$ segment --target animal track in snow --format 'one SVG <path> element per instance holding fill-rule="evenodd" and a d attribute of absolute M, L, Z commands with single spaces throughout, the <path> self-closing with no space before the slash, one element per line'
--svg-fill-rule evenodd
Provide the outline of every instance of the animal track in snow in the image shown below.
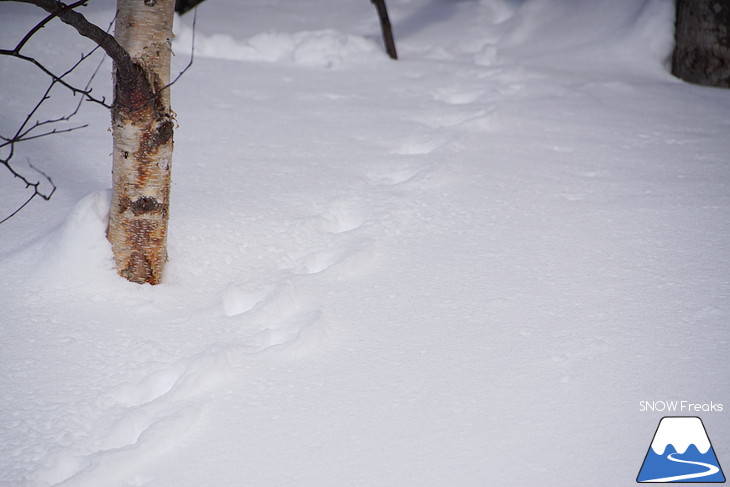
<path fill-rule="evenodd" d="M 423 116 L 413 120 L 418 123 L 432 129 L 438 129 L 465 125 L 467 128 L 476 123 L 482 124 L 491 119 L 496 111 L 494 107 L 487 108 L 489 109 L 448 111 Z"/>
<path fill-rule="evenodd" d="M 326 333 L 322 319 L 322 314 L 321 310 L 312 310 L 297 313 L 269 327 L 257 334 L 254 338 L 256 345 L 257 353 L 274 348 L 280 348 L 284 347 L 302 350 L 311 346 L 319 344 Z"/>
<path fill-rule="evenodd" d="M 147 415 L 143 413 L 136 415 L 125 415 L 105 437 L 105 444 L 96 446 L 90 450 L 84 447 L 58 451 L 43 460 L 43 465 L 32 473 L 33 485 L 44 485 L 86 487 L 105 485 L 117 485 L 119 472 L 127 472 L 135 470 L 159 454 L 175 446 L 181 437 L 197 420 L 200 414 L 199 409 L 191 407 L 178 407 L 160 415 Z"/>
<path fill-rule="evenodd" d="M 327 209 L 320 215 L 322 219 L 322 227 L 326 232 L 338 234 L 357 229 L 363 225 L 370 215 L 370 208 L 366 205 L 358 201 L 346 200 L 335 200 L 329 204 Z"/>
<path fill-rule="evenodd" d="M 496 108 L 493 107 L 489 110 L 483 110 L 460 122 L 464 128 L 472 132 L 485 132 L 494 130 L 498 123 L 498 120 Z"/>
<path fill-rule="evenodd" d="M 448 140 L 441 137 L 437 137 L 433 138 L 429 137 L 422 137 L 403 141 L 399 146 L 391 150 L 391 154 L 404 155 L 422 155 L 431 153 L 448 142 Z"/>
<path fill-rule="evenodd" d="M 227 377 L 230 369 L 227 352 L 220 350 L 212 350 L 181 360 L 166 368 L 150 373 L 137 383 L 127 382 L 114 387 L 105 398 L 97 400 L 97 407 L 106 410 L 88 434 L 80 435 L 74 446 L 55 451 L 43 459 L 42 467 L 33 472 L 33 479 L 39 485 L 61 485 L 86 486 L 109 485 L 118 471 L 135 469 L 158 454 L 176 445 L 181 437 L 196 423 L 202 411 L 195 405 L 180 406 L 180 402 L 197 396 Z"/>
<path fill-rule="evenodd" d="M 360 243 L 341 248 L 329 248 L 324 250 L 316 251 L 304 257 L 298 266 L 294 270 L 295 274 L 306 275 L 318 274 L 337 266 L 341 275 L 356 273 L 365 268 L 371 263 L 373 258 L 371 246 L 367 240 Z"/>
<path fill-rule="evenodd" d="M 498 50 L 497 46 L 493 45 L 487 42 L 478 52 L 473 55 L 473 58 L 476 65 L 481 66 L 491 66 L 496 64 L 497 60 Z"/>
<path fill-rule="evenodd" d="M 223 312 L 225 316 L 236 316 L 250 311 L 270 297 L 274 290 L 274 286 L 269 286 L 253 291 L 247 291 L 238 285 L 230 284 L 223 294 L 222 299 Z"/>
<path fill-rule="evenodd" d="M 431 93 L 432 99 L 453 105 L 461 105 L 470 104 L 480 99 L 484 94 L 487 91 L 483 89 L 472 89 L 450 88 L 440 88 Z"/>
<path fill-rule="evenodd" d="M 119 384 L 107 394 L 116 404 L 130 408 L 147 404 L 158 400 L 168 395 L 189 395 L 207 384 L 209 380 L 223 375 L 228 368 L 225 354 L 211 352 L 197 355 L 191 358 L 180 360 L 174 364 L 151 373 L 135 384 L 130 382 Z M 111 405 L 105 400 L 107 407 Z"/>
<path fill-rule="evenodd" d="M 369 172 L 366 176 L 368 182 L 372 185 L 383 185 L 390 186 L 405 183 L 412 180 L 417 177 L 430 171 L 432 166 L 428 164 L 409 164 L 407 165 L 400 165 L 396 168 L 389 168 L 385 170 Z"/>
<path fill-rule="evenodd" d="M 170 410 L 164 411 L 157 411 L 153 408 L 139 407 L 141 408 L 132 408 L 124 413 L 111 427 L 106 433 L 100 451 L 112 450 L 127 447 L 140 442 L 149 431 L 157 430 L 159 432 L 165 423 L 175 424 L 174 430 L 179 430 L 182 426 L 185 430 L 194 422 L 197 415 L 191 408 L 182 416 L 179 411 L 174 412 Z"/>
<path fill-rule="evenodd" d="M 132 383 L 124 383 L 117 386 L 109 392 L 109 396 L 118 404 L 128 407 L 144 404 L 152 401 L 164 395 L 169 392 L 180 378 L 182 372 L 174 367 L 167 369 L 159 370 L 148 375 L 136 384 Z"/>
<path fill-rule="evenodd" d="M 317 251 L 307 255 L 293 271 L 297 274 L 316 274 L 322 272 L 336 264 L 340 258 L 340 252 L 336 250 L 323 250 L 321 251 Z"/>

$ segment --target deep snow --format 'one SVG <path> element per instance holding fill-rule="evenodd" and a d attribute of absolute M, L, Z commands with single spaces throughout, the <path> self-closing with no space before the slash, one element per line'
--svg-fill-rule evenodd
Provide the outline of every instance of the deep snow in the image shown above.
<path fill-rule="evenodd" d="M 0 365 L 0 486 L 337 486 L 632 485 L 662 413 L 640 411 L 639 402 L 675 399 L 726 404 L 726 411 L 700 413 L 720 462 L 730 463 L 727 323 L 730 316 L 730 91 L 684 84 L 668 75 L 666 61 L 672 47 L 673 7 L 670 0 L 391 0 L 388 4 L 401 60 L 393 63 L 383 52 L 377 18 L 370 2 L 207 0 L 198 11 L 195 65 L 173 88 L 173 106 L 178 115 L 168 267 L 162 286 L 136 286 L 116 277 L 104 231 L 109 202 L 111 144 L 108 112 L 87 104 L 76 119 L 90 128 L 23 144 L 14 161 L 29 162 L 51 175 L 60 188 L 49 203 L 36 201 L 0 228 Z M 45 87 L 43 75 L 14 59 L 0 59 L 1 135 L 13 129 Z M 31 45 L 59 68 L 89 45 L 62 25 L 49 25 Z M 10 46 L 41 16 L 32 6 L 0 3 L 0 45 Z M 10 213 L 27 193 L 1 170 L 0 216 Z M 192 17 L 179 18 L 174 46 L 178 70 L 190 52 Z M 93 20 L 106 26 L 113 16 L 113 3 L 97 0 L 85 10 Z M 53 113 L 74 102 L 59 91 L 47 108 Z M 109 93 L 108 75 L 99 75 L 97 90 Z"/>

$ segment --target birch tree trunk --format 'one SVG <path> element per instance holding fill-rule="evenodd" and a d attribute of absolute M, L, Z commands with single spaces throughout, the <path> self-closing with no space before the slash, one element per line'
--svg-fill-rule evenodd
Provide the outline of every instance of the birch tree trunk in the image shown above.
<path fill-rule="evenodd" d="M 113 151 L 113 190 L 111 211 L 107 235 L 112 247 L 118 273 L 132 282 L 156 284 L 161 282 L 167 255 L 166 247 L 169 209 L 170 180 L 173 145 L 173 114 L 170 108 L 169 83 L 174 0 L 117 0 L 118 12 L 115 25 L 115 39 L 130 55 L 137 69 L 123 71 L 115 63 L 114 88 L 114 103 L 112 111 Z"/>

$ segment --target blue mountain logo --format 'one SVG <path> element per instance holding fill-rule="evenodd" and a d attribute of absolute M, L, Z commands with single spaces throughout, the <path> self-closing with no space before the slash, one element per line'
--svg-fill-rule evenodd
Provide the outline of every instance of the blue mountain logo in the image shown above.
<path fill-rule="evenodd" d="M 726 480 L 700 417 L 664 417 L 660 421 L 637 478 L 637 482 L 644 483 L 693 482 L 710 483 L 724 483 Z"/>

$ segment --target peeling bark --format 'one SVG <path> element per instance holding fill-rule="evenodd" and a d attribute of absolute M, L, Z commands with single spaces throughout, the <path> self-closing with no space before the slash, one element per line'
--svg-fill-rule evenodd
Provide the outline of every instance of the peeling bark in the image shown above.
<path fill-rule="evenodd" d="M 156 284 L 161 282 L 167 255 L 166 249 L 174 122 L 169 100 L 170 62 L 174 0 L 118 0 L 118 13 L 115 26 L 115 38 L 130 55 L 137 69 L 115 69 L 114 105 L 112 110 L 113 154 L 113 193 L 108 233 L 119 274 L 132 282 Z"/>

